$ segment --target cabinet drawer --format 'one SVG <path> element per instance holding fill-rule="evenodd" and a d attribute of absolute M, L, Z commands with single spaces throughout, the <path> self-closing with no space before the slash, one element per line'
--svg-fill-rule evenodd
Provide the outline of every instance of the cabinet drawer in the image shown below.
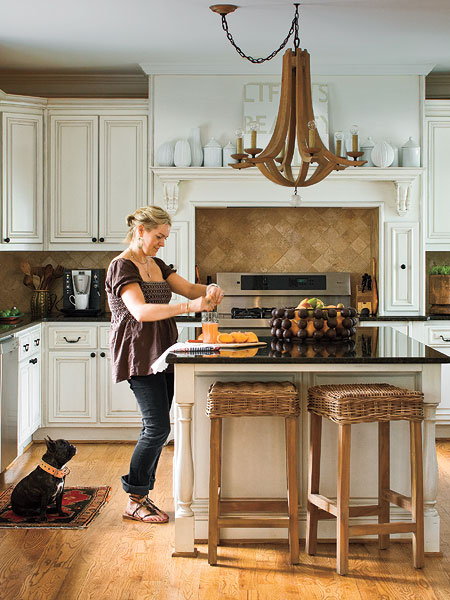
<path fill-rule="evenodd" d="M 48 330 L 49 349 L 60 348 L 72 348 L 76 349 L 83 348 L 97 348 L 97 327 L 82 327 L 78 326 L 70 327 L 56 327 L 50 326 Z"/>
<path fill-rule="evenodd" d="M 429 327 L 428 329 L 427 344 L 431 346 L 441 346 L 443 347 L 448 346 L 450 349 L 450 323 L 446 326 Z"/>
<path fill-rule="evenodd" d="M 99 329 L 99 344 L 100 348 L 104 349 L 108 349 L 109 347 L 109 340 L 110 326 L 100 326 Z"/>
<path fill-rule="evenodd" d="M 41 345 L 41 327 L 39 326 L 26 331 L 22 334 L 18 334 L 19 352 L 19 360 L 20 360 L 33 354 L 40 351 Z"/>

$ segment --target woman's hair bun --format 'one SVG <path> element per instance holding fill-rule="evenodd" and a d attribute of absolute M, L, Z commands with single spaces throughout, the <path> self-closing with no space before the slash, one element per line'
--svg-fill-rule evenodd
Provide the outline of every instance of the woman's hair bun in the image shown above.
<path fill-rule="evenodd" d="M 128 227 L 131 227 L 133 224 L 134 220 L 134 216 L 133 214 L 129 214 L 126 218 L 126 222 Z"/>

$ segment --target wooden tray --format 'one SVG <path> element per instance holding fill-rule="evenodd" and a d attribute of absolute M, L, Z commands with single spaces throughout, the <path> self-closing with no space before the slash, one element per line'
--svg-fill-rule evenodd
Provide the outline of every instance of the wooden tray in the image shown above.
<path fill-rule="evenodd" d="M 268 343 L 264 342 L 253 342 L 231 343 L 204 343 L 200 340 L 189 340 L 185 343 L 195 346 L 200 346 L 219 348 L 240 348 L 262 346 L 264 346 Z"/>

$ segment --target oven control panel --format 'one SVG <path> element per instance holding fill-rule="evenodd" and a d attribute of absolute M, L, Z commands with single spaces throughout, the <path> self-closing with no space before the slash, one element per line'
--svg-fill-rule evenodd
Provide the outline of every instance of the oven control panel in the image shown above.
<path fill-rule="evenodd" d="M 300 291 L 306 295 L 350 295 L 350 273 L 334 273 L 217 273 L 217 283 L 224 290 L 225 294 L 240 295 L 271 294 L 298 295 Z"/>

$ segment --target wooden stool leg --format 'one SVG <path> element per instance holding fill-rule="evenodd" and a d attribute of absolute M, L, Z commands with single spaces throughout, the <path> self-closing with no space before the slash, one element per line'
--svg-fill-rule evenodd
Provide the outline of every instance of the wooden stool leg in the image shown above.
<path fill-rule="evenodd" d="M 343 575 L 348 574 L 349 525 L 349 505 L 350 483 L 350 461 L 351 439 L 351 424 L 339 424 L 338 453 L 338 478 L 337 501 L 337 573 Z"/>
<path fill-rule="evenodd" d="M 390 421 L 382 421 L 378 423 L 378 498 L 379 512 L 378 521 L 380 524 L 385 523 L 389 523 L 390 519 L 390 502 L 384 498 L 384 491 L 390 489 Z M 389 534 L 379 534 L 378 539 L 379 549 L 386 549 L 389 545 Z"/>
<path fill-rule="evenodd" d="M 220 489 L 219 485 L 221 474 L 221 464 L 220 460 L 221 456 L 221 440 L 222 418 L 210 418 L 210 467 L 209 490 L 209 512 L 208 535 L 208 563 L 214 566 L 217 562 L 217 548 L 219 537 L 219 532 L 218 521 L 219 515 Z"/>
<path fill-rule="evenodd" d="M 286 452 L 287 480 L 288 488 L 288 503 L 289 525 L 288 533 L 289 537 L 290 556 L 292 564 L 299 564 L 299 538 L 298 515 L 298 494 L 297 471 L 297 453 L 298 449 L 297 442 L 297 435 L 298 419 L 295 417 L 286 417 L 285 422 Z"/>
<path fill-rule="evenodd" d="M 309 451 L 308 494 L 319 494 L 320 474 L 321 441 L 322 423 L 322 417 L 314 413 L 310 413 L 310 432 Z M 307 554 L 312 555 L 316 554 L 317 546 L 317 539 L 318 519 L 319 509 L 308 501 L 307 506 L 306 541 L 306 550 Z"/>
<path fill-rule="evenodd" d="M 423 476 L 422 439 L 421 422 L 417 421 L 410 421 L 410 442 L 411 464 L 411 494 L 412 518 L 416 525 L 416 531 L 413 535 L 413 563 L 415 568 L 422 568 L 424 565 L 424 512 L 423 489 Z"/>

